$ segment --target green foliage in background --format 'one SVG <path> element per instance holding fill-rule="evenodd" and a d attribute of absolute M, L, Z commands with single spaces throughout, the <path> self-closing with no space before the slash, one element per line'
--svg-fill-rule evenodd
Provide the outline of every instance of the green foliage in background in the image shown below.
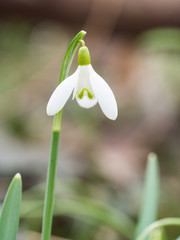
<path fill-rule="evenodd" d="M 154 51 L 172 51 L 176 52 L 180 51 L 180 30 L 177 28 L 158 28 L 160 29 L 155 29 L 147 31 L 146 31 L 140 35 L 141 36 L 137 39 L 142 48 L 143 47 L 149 50 Z"/>
<path fill-rule="evenodd" d="M 135 232 L 135 223 L 127 214 L 123 212 L 116 206 L 110 206 L 110 204 L 104 202 L 104 199 L 100 200 L 90 197 L 86 197 L 77 191 L 76 186 L 79 180 L 78 189 L 81 185 L 80 180 L 75 179 L 70 181 L 70 183 L 60 180 L 61 185 L 58 188 L 56 194 L 56 203 L 54 209 L 54 216 L 65 216 L 75 221 L 74 226 L 69 234 L 63 234 L 61 229 L 60 235 L 73 239 L 82 239 L 85 235 L 87 239 L 91 239 L 95 238 L 95 233 L 103 226 L 113 230 L 119 237 L 122 236 L 126 239 L 146 240 L 147 238 L 151 240 L 170 240 L 166 234 L 165 226 L 179 226 L 180 220 L 175 218 L 164 219 L 156 221 L 158 205 L 159 187 L 159 169 L 157 156 L 152 152 L 148 157 L 145 177 L 143 199 L 138 221 Z M 24 193 L 24 201 L 22 205 L 21 214 L 22 219 L 25 219 L 31 222 L 42 217 L 42 208 L 43 202 L 39 197 L 39 200 L 29 200 L 35 192 L 41 192 L 43 188 L 40 184 L 38 187 Z M 87 182 L 85 187 L 88 188 Z"/>

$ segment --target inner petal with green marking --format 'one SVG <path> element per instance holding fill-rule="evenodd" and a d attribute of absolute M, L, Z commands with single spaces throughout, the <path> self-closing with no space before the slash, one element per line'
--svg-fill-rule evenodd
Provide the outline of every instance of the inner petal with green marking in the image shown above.
<path fill-rule="evenodd" d="M 90 65 L 83 65 L 78 67 L 79 69 L 78 76 L 76 84 L 74 88 L 73 97 L 73 99 L 76 98 L 76 100 L 81 107 L 86 108 L 90 108 L 96 105 L 97 103 L 97 99 L 93 91 L 90 81 Z"/>
<path fill-rule="evenodd" d="M 79 98 L 82 99 L 84 95 L 84 94 L 88 96 L 89 99 L 91 99 L 95 96 L 86 88 L 83 88 L 82 90 L 78 95 Z"/>

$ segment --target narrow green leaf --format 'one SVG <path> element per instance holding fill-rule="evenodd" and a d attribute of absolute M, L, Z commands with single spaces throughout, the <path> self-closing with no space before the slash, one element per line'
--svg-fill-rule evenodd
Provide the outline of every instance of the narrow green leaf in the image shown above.
<path fill-rule="evenodd" d="M 157 228 L 153 230 L 150 236 L 150 240 L 167 240 L 167 236 L 165 231 L 163 227 L 159 227 L 161 228 Z"/>
<path fill-rule="evenodd" d="M 19 221 L 19 216 L 21 199 L 22 191 L 22 183 L 20 173 L 16 174 L 11 183 L 8 189 L 2 208 L 0 219 L 0 239 L 3 240 L 16 240 L 17 233 Z"/>
<path fill-rule="evenodd" d="M 170 226 L 180 226 L 180 218 L 164 218 L 166 219 L 162 219 L 154 222 L 145 228 L 142 233 L 138 236 L 137 240 L 145 240 L 150 233 L 156 229 L 161 227 Z M 177 240 L 179 240 L 178 238 Z"/>
<path fill-rule="evenodd" d="M 146 172 L 145 176 L 144 191 L 143 199 L 137 226 L 136 229 L 135 236 L 135 240 L 147 226 L 156 220 L 158 204 L 159 183 L 159 175 L 158 160 L 156 154 L 152 153 L 150 153 L 148 157 Z"/>

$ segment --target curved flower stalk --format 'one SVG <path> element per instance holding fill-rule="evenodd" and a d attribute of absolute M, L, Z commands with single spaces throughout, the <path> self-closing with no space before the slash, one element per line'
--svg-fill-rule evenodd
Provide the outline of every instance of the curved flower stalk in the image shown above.
<path fill-rule="evenodd" d="M 61 129 L 62 117 L 62 110 L 55 115 L 53 123 L 52 132 L 51 142 L 50 155 L 48 166 L 47 177 L 46 192 L 45 196 L 44 209 L 43 216 L 42 231 L 42 235 L 41 239 L 44 240 L 50 240 L 53 214 L 54 205 L 56 176 L 59 145 L 59 138 Z M 61 83 L 68 75 L 69 70 L 73 59 L 77 49 L 78 48 L 80 43 L 79 41 L 82 40 L 86 33 L 85 31 L 80 31 L 73 39 L 68 48 L 64 57 L 62 65 L 59 79 L 59 83 Z"/>
<path fill-rule="evenodd" d="M 81 39 L 82 46 L 79 50 L 78 57 L 78 63 L 79 65 L 76 71 L 70 76 L 65 79 L 54 91 L 52 95 L 49 100 L 47 107 L 47 114 L 51 116 L 59 112 L 64 106 L 72 93 L 73 91 L 73 99 L 76 99 L 77 103 L 83 108 L 90 108 L 94 106 L 98 103 L 106 117 L 112 120 L 116 119 L 118 114 L 117 105 L 114 95 L 108 84 L 106 83 L 104 79 L 95 72 L 91 64 L 90 56 L 88 48 L 84 45 L 84 41 Z"/>

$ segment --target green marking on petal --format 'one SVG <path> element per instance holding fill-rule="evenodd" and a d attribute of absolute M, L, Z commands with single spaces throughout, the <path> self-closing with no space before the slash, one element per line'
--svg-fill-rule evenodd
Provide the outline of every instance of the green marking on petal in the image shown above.
<path fill-rule="evenodd" d="M 95 96 L 89 92 L 88 93 L 88 97 L 91 99 Z"/>
<path fill-rule="evenodd" d="M 95 96 L 92 94 L 91 94 L 87 88 L 85 88 L 78 94 L 78 98 L 82 99 L 84 95 L 84 91 L 86 91 L 89 99 L 91 99 Z"/>
<path fill-rule="evenodd" d="M 78 93 L 78 98 L 82 99 L 84 93 L 83 89 L 79 95 Z"/>

